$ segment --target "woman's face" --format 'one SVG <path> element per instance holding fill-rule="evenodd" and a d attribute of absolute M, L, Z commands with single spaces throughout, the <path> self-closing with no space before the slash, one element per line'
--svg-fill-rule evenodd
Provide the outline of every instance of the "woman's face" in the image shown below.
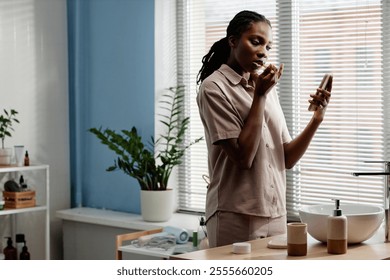
<path fill-rule="evenodd" d="M 272 28 L 265 22 L 256 22 L 251 24 L 250 28 L 241 34 L 240 38 L 232 37 L 234 36 L 229 37 L 229 43 L 231 48 L 231 52 L 227 64 L 231 67 L 238 73 L 242 75 L 247 72 L 252 73 L 257 71 L 266 61 L 268 57 L 268 53 L 272 46 Z"/>

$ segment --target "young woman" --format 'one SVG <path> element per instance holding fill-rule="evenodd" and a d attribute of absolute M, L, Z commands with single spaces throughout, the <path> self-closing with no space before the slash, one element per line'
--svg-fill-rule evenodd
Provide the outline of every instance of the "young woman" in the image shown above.
<path fill-rule="evenodd" d="M 265 67 L 272 44 L 272 30 L 270 22 L 263 15 L 250 11 L 241 11 L 229 23 L 226 37 L 215 43 L 203 60 L 203 65 L 198 75 L 199 91 L 197 98 L 201 119 L 203 123 L 208 150 L 208 158 L 210 181 L 206 202 L 206 214 L 208 235 L 210 247 L 219 246 L 286 233 L 286 208 L 285 204 L 286 182 L 285 170 L 294 166 L 307 149 L 317 129 L 323 120 L 330 97 L 332 81 L 330 81 L 326 90 L 317 89 L 318 95 L 312 94 L 310 102 L 318 107 L 305 129 L 295 139 L 291 139 L 274 87 L 282 76 L 284 66 L 277 67 L 271 64 Z M 261 74 L 257 74 L 261 67 L 266 68 Z"/>

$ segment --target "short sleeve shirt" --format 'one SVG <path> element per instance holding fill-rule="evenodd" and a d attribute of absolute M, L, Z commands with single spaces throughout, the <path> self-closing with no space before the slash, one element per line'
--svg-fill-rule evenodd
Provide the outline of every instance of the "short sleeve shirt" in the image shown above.
<path fill-rule="evenodd" d="M 254 88 L 249 80 L 235 72 L 228 65 L 224 64 L 221 67 L 203 81 L 198 92 L 197 99 L 200 115 L 204 127 L 208 153 L 208 165 L 210 180 L 206 200 L 206 219 L 210 217 L 217 211 L 226 211 L 263 217 L 278 217 L 286 214 L 286 176 L 283 144 L 291 140 L 277 94 L 274 89 L 267 94 L 261 140 L 251 168 L 244 170 L 234 163 L 217 143 L 218 141 L 239 137 L 253 100 Z M 256 131 L 252 133 L 261 133 Z"/>

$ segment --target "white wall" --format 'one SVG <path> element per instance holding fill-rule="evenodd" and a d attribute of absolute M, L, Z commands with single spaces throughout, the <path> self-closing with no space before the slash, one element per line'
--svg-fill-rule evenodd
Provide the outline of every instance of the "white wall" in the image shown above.
<path fill-rule="evenodd" d="M 157 140 L 159 134 L 160 135 L 165 133 L 165 126 L 160 123 L 161 119 L 159 118 L 161 111 L 159 100 L 161 99 L 162 95 L 167 93 L 165 89 L 177 85 L 177 55 L 176 46 L 177 42 L 176 33 L 176 0 L 155 0 L 155 35 L 154 33 L 155 41 L 155 99 L 155 130 L 154 135 Z M 178 179 L 178 171 L 176 167 L 172 172 L 169 181 L 169 188 L 171 188 L 175 191 L 175 195 L 177 198 Z M 177 204 L 173 207 L 177 209 Z"/>
<path fill-rule="evenodd" d="M 62 244 L 61 221 L 55 217 L 55 210 L 69 208 L 70 203 L 69 141 L 68 118 L 68 77 L 66 0 L 0 0 L 0 113 L 5 109 L 15 108 L 19 113 L 18 117 L 20 124 L 15 125 L 15 131 L 11 139 L 6 139 L 5 146 L 12 147 L 16 144 L 23 144 L 29 152 L 31 165 L 37 162 L 45 163 L 50 165 L 51 181 L 50 207 L 51 217 L 51 259 L 58 259 L 62 257 Z M 34 250 L 33 258 L 44 258 L 42 239 L 38 235 L 41 231 L 37 230 L 37 236 L 26 236 L 27 241 Z M 9 226 L 9 219 L 2 217 L 0 221 L 0 238 L 5 235 Z"/>

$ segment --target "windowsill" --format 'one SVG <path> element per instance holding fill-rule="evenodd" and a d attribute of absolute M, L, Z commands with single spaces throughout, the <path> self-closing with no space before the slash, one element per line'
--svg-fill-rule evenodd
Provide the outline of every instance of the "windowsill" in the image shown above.
<path fill-rule="evenodd" d="M 135 230 L 148 230 L 160 227 L 171 226 L 182 228 L 191 232 L 196 229 L 199 222 L 199 217 L 196 215 L 181 213 L 174 213 L 170 220 L 166 222 L 147 222 L 143 220 L 141 215 L 109 210 L 96 209 L 94 208 L 80 207 L 82 208 L 74 208 L 56 211 L 56 217 L 69 221 L 79 222 L 100 225 L 114 227 L 125 228 Z"/>

